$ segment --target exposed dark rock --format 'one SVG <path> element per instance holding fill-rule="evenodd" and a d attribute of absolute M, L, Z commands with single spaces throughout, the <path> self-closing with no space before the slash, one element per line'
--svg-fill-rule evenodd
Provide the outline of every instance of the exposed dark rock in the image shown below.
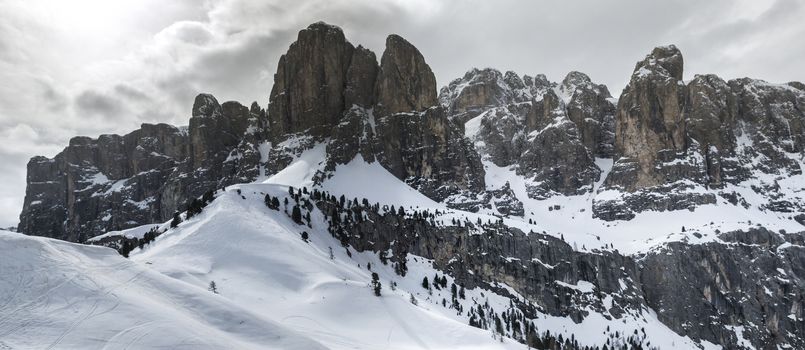
<path fill-rule="evenodd" d="M 345 105 L 346 109 L 350 109 L 354 105 L 369 108 L 374 104 L 374 86 L 379 68 L 377 62 L 375 54 L 371 51 L 359 45 L 354 51 L 347 73 L 346 87 L 344 93 Z"/>
<path fill-rule="evenodd" d="M 615 107 L 610 100 L 611 96 L 607 88 L 603 85 L 594 84 L 587 75 L 574 71 L 568 74 L 558 88 L 565 96 L 569 96 L 566 108 L 568 118 L 579 128 L 579 136 L 583 145 L 596 157 L 608 158 L 613 156 L 615 139 L 614 126 Z"/>
<path fill-rule="evenodd" d="M 492 198 L 490 202 L 494 205 L 495 210 L 501 214 L 507 216 L 522 216 L 525 214 L 523 204 L 516 196 L 511 188 L 510 183 L 506 182 L 503 187 L 488 192 Z"/>
<path fill-rule="evenodd" d="M 451 196 L 467 197 L 484 190 L 484 171 L 479 157 L 459 128 L 448 119 L 441 107 L 435 107 L 420 113 L 400 113 L 378 118 L 377 123 L 377 149 L 382 151 L 376 156 L 380 163 L 393 174 L 432 199 L 439 201 L 449 200 Z"/>
<path fill-rule="evenodd" d="M 805 341 L 799 336 L 805 332 L 803 294 L 805 286 L 805 250 L 798 244 L 792 245 L 776 234 L 761 228 L 748 231 L 739 231 L 722 234 L 720 238 L 733 244 L 710 243 L 697 245 L 681 243 L 672 243 L 658 251 L 648 254 L 640 260 L 641 270 L 641 282 L 647 305 L 658 311 L 659 319 L 677 333 L 719 344 L 727 348 L 737 348 L 745 339 L 758 348 L 769 349 L 785 343 L 797 349 L 805 346 Z M 803 234 L 784 237 L 796 242 L 802 240 Z M 730 327 L 743 327 L 743 332 L 736 332 Z"/>
<path fill-rule="evenodd" d="M 347 75 L 355 47 L 345 39 L 342 29 L 319 21 L 299 32 L 297 40 L 289 48 L 287 52 L 280 58 L 274 78 L 274 85 L 271 91 L 268 110 L 271 135 L 276 139 L 288 134 L 306 131 L 316 134 L 326 131 L 326 127 L 336 125 L 341 114 L 345 109 L 345 100 L 344 91 L 348 79 Z M 351 84 L 352 98 L 362 98 L 361 82 L 353 80 Z M 359 79 L 365 72 L 363 67 L 355 68 L 352 79 Z M 358 61 L 364 60 L 365 52 L 361 49 Z"/>
<path fill-rule="evenodd" d="M 436 82 L 434 75 L 421 54 L 413 45 L 398 35 L 389 35 L 386 40 L 386 47 L 382 57 L 380 67 L 375 85 L 375 114 L 379 117 L 390 115 L 397 113 L 421 112 L 433 106 L 437 105 Z"/>
<path fill-rule="evenodd" d="M 81 241 L 107 231 L 123 229 L 144 224 L 168 220 L 176 210 L 183 209 L 188 199 L 200 196 L 208 190 L 231 184 L 254 180 L 259 171 L 260 154 L 256 147 L 266 136 L 260 125 L 265 124 L 264 113 L 258 108 L 252 111 L 234 101 L 220 105 L 212 95 L 202 94 L 195 99 L 189 128 L 182 129 L 164 124 L 144 124 L 137 130 L 124 136 L 102 135 L 96 139 L 85 137 L 74 137 L 67 148 L 52 159 L 34 156 L 29 163 L 28 186 L 20 223 L 20 232 L 75 241 Z"/>
<path fill-rule="evenodd" d="M 452 121 L 466 121 L 467 134 L 475 140 L 475 147 L 482 156 L 501 168 L 516 165 L 516 173 L 532 180 L 528 190 L 529 197 L 542 199 L 555 195 L 573 195 L 589 192 L 602 171 L 595 165 L 594 156 L 611 156 L 614 141 L 613 124 L 615 107 L 609 100 L 610 96 L 607 88 L 592 83 L 587 75 L 577 72 L 571 72 L 560 85 L 548 81 L 544 75 L 520 78 L 513 72 L 508 72 L 504 75 L 493 69 L 478 70 L 473 69 L 443 89 L 440 98 L 441 104 L 450 111 Z"/>
<path fill-rule="evenodd" d="M 777 85 L 750 79 L 740 79 L 726 82 L 714 75 L 698 75 L 686 86 L 681 80 L 682 56 L 674 46 L 656 49 L 636 66 L 632 79 L 619 100 L 616 124 L 616 142 L 617 160 L 602 189 L 607 195 L 596 199 L 593 215 L 606 220 L 627 219 L 644 210 L 660 210 L 693 209 L 698 205 L 715 203 L 717 194 L 735 197 L 729 193 L 715 192 L 728 185 L 739 185 L 748 180 L 765 178 L 761 174 L 793 176 L 803 172 L 797 158 L 803 154 L 803 113 L 800 107 L 805 101 L 805 94 L 791 84 Z M 769 202 L 757 204 L 762 209 L 784 212 L 801 211 L 800 201 L 791 197 L 796 189 L 784 189 L 775 182 L 753 180 L 751 187 L 760 189 Z"/>

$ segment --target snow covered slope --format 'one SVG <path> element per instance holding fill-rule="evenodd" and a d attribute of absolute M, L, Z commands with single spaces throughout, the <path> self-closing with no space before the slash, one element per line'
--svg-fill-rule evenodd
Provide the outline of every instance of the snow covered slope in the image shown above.
<path fill-rule="evenodd" d="M 321 349 L 321 345 L 224 298 L 154 271 L 147 265 L 127 260 L 112 249 L 75 244 L 51 239 L 31 237 L 0 230 L 0 349 L 141 349 L 162 347 L 176 349 L 211 349 L 238 348 L 243 349 L 288 348 Z"/>
<path fill-rule="evenodd" d="M 484 305 L 499 312 L 512 310 L 509 298 L 480 288 L 467 289 L 466 298 L 459 301 L 464 312 L 450 308 L 450 288 L 426 290 L 421 285 L 423 278 L 433 279 L 433 275 L 446 276 L 448 286 L 454 282 L 453 278 L 434 268 L 429 260 L 410 254 L 407 260 L 408 272 L 404 278 L 395 273 L 391 265 L 384 265 L 376 252 L 358 252 L 351 248 L 344 248 L 327 230 L 327 221 L 318 209 L 311 210 L 311 226 L 294 223 L 288 215 L 291 206 L 275 211 L 266 207 L 263 200 L 266 195 L 283 199 L 288 197 L 288 186 L 270 183 L 280 179 L 298 184 L 310 183 L 304 174 L 313 174 L 317 163 L 308 153 L 285 171 L 261 184 L 247 184 L 230 187 L 200 214 L 159 236 L 155 242 L 131 253 L 131 258 L 167 275 L 206 289 L 213 280 L 221 296 L 321 342 L 330 348 L 393 349 L 424 348 L 520 348 L 524 346 L 511 339 L 495 340 L 492 331 L 467 326 L 470 316 L 466 310 Z M 541 314 L 532 320 L 539 331 L 577 339 L 582 345 L 603 345 L 612 333 L 628 334 L 637 329 L 645 330 L 644 336 L 663 348 L 691 348 L 695 343 L 674 333 L 660 322 L 650 309 L 618 320 L 589 309 L 591 315 L 578 324 L 569 318 Z M 345 190 L 348 196 L 367 197 L 371 202 L 416 204 L 409 208 L 444 208 L 441 204 L 429 201 L 379 166 L 358 159 L 339 168 L 321 187 L 330 190 Z M 378 273 L 383 287 L 380 299 L 373 295 L 369 286 L 372 272 Z M 487 220 L 496 218 L 490 215 L 448 211 L 445 218 L 470 216 Z M 589 283 L 580 281 L 569 286 L 586 294 Z M 499 282 L 498 287 L 507 289 L 516 296 L 518 292 Z M 309 241 L 302 240 L 302 232 L 308 233 Z M 418 305 L 410 303 L 413 296 Z"/>
<path fill-rule="evenodd" d="M 489 332 L 468 326 L 465 321 L 443 307 L 428 303 L 427 298 L 434 298 L 419 286 L 424 275 L 431 276 L 436 272 L 424 264 L 411 263 L 408 279 L 397 276 L 391 267 L 382 265 L 376 254 L 351 251 L 352 258 L 327 231 L 320 213 L 314 210 L 312 228 L 294 223 L 286 214 L 268 209 L 263 202 L 264 195 L 281 196 L 289 194 L 286 186 L 256 184 L 236 186 L 241 194 L 231 188 L 217 199 L 198 216 L 184 222 L 161 236 L 141 251 L 134 251 L 130 258 L 168 275 L 205 289 L 214 280 L 221 296 L 258 314 L 271 319 L 320 342 L 331 348 L 342 349 L 406 349 L 410 348 L 471 349 L 523 348 L 512 340 L 501 343 L 493 339 Z M 382 286 L 382 297 L 376 297 L 370 288 L 371 272 L 367 268 L 367 263 L 379 275 Z M 309 243 L 301 239 L 301 231 L 309 232 Z M 417 307 L 410 302 L 411 293 L 420 301 Z M 393 281 L 397 284 L 396 290 L 389 289 Z"/>

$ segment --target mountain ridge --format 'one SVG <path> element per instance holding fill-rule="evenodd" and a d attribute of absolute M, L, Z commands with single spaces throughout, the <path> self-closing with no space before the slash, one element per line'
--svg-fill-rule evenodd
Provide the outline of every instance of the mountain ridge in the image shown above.
<path fill-rule="evenodd" d="M 463 285 L 477 285 L 506 295 L 498 280 L 529 300 L 516 308 L 522 314 L 568 317 L 578 324 L 588 317 L 622 317 L 648 310 L 670 329 L 701 344 L 707 342 L 728 347 L 803 346 L 802 261 L 805 142 L 805 87 L 801 84 L 772 84 L 750 79 L 723 80 L 713 75 L 698 75 L 688 83 L 682 82 L 683 56 L 675 46 L 658 47 L 637 63 L 629 84 L 616 101 L 606 87 L 573 70 L 558 84 L 541 75 L 531 76 L 491 69 L 472 69 L 437 92 L 432 72 L 417 48 L 397 35 L 390 35 L 379 65 L 373 52 L 351 44 L 338 27 L 317 22 L 302 31 L 280 60 L 267 108 L 230 101 L 220 104 L 212 95 L 199 94 L 194 101 L 188 129 L 148 124 L 129 134 L 73 138 L 66 150 L 52 159 L 37 156 L 29 162 L 28 185 L 20 227 L 21 232 L 81 242 L 106 232 L 167 221 L 193 205 L 193 200 L 212 190 L 240 191 L 243 183 L 268 182 L 314 190 L 329 187 L 330 193 L 354 196 L 359 217 L 324 199 L 309 204 L 329 220 L 328 232 L 356 251 L 377 254 L 390 251 L 392 263 L 401 264 L 410 255 L 426 258 Z M 360 185 L 382 192 L 402 186 L 424 197 L 380 204 L 394 205 L 419 217 L 397 217 L 356 204 Z M 435 209 L 455 222 L 430 223 L 429 217 Z M 120 249 L 124 233 L 102 243 Z M 333 219 L 333 212 L 361 219 Z M 591 296 L 582 282 L 589 283 L 597 294 Z M 706 325 L 694 325 L 702 319 L 718 320 Z M 373 181 L 387 184 L 387 188 L 371 187 Z M 737 297 L 751 292 L 752 300 Z"/>

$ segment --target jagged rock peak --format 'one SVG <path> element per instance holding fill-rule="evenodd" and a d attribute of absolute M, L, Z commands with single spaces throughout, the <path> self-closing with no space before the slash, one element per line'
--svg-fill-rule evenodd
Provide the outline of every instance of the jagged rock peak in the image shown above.
<path fill-rule="evenodd" d="M 392 34 L 387 37 L 385 50 L 383 54 L 375 86 L 375 102 L 380 116 L 404 112 L 422 111 L 437 104 L 436 81 L 433 73 L 418 49 L 402 37 Z"/>
<path fill-rule="evenodd" d="M 683 70 L 683 57 L 681 51 L 674 45 L 655 47 L 650 54 L 646 56 L 643 60 L 637 63 L 634 70 L 635 73 L 641 76 L 650 73 L 656 73 L 666 75 L 678 80 L 682 80 Z"/>
<path fill-rule="evenodd" d="M 589 76 L 581 72 L 575 71 L 570 71 L 562 81 L 562 85 L 570 86 L 571 85 L 584 85 L 593 84 Z"/>
<path fill-rule="evenodd" d="M 192 109 L 192 117 L 206 117 L 219 116 L 221 113 L 221 106 L 217 100 L 213 95 L 206 93 L 202 93 L 196 96 Z"/>
<path fill-rule="evenodd" d="M 594 93 L 603 98 L 610 98 L 612 97 L 607 87 L 602 84 L 595 84 L 589 76 L 581 72 L 575 71 L 571 71 L 565 77 L 559 87 L 562 92 L 569 97 L 574 95 L 575 91 L 580 90 Z"/>
<path fill-rule="evenodd" d="M 269 101 L 268 112 L 270 119 L 272 135 L 276 137 L 290 133 L 300 132 L 321 127 L 336 125 L 339 116 L 344 109 L 344 91 L 347 79 L 347 74 L 355 48 L 346 39 L 340 28 L 321 22 L 317 22 L 300 31 L 296 40 L 279 60 Z"/>
<path fill-rule="evenodd" d="M 323 21 L 319 21 L 309 25 L 306 29 L 302 29 L 302 31 L 310 31 L 310 30 L 318 32 L 331 32 L 336 35 L 344 36 L 343 31 L 341 28 L 335 25 L 329 24 Z"/>

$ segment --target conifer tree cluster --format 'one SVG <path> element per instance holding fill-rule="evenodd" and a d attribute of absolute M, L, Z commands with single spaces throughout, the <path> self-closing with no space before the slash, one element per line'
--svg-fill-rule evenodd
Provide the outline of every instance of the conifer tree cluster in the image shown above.
<path fill-rule="evenodd" d="M 371 285 L 374 292 L 375 296 L 381 296 L 381 283 L 379 280 L 379 276 L 376 272 L 372 272 L 372 280 Z"/>
<path fill-rule="evenodd" d="M 118 253 L 127 258 L 129 257 L 129 253 L 135 248 L 139 248 L 141 249 L 146 245 L 154 241 L 162 232 L 159 231 L 157 227 L 154 227 L 148 231 L 144 234 L 142 238 L 128 238 L 124 239 L 122 243 L 120 248 L 118 249 Z"/>
<path fill-rule="evenodd" d="M 196 198 L 189 200 L 186 205 L 187 208 L 186 213 L 186 219 L 189 219 L 201 213 L 204 208 L 214 200 L 215 191 L 209 190 L 203 195 L 201 199 Z"/>
<path fill-rule="evenodd" d="M 269 194 L 266 194 L 264 201 L 265 205 L 270 209 L 274 210 L 279 211 L 280 206 L 280 202 L 278 197 L 273 197 Z"/>

